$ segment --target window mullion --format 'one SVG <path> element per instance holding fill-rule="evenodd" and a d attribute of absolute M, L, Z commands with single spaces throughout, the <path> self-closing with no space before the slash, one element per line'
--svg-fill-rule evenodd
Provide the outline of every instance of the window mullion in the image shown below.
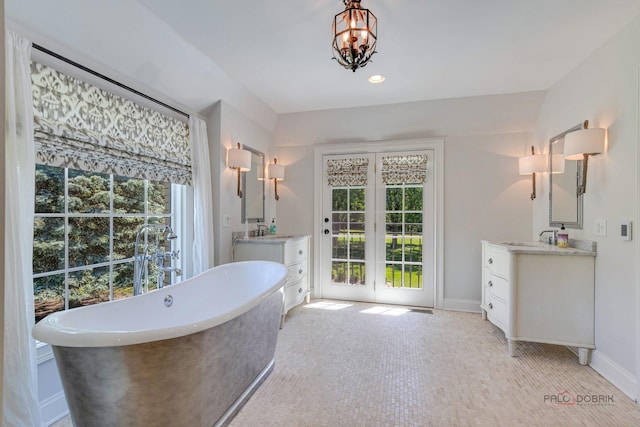
<path fill-rule="evenodd" d="M 113 276 L 114 246 L 113 242 L 114 238 L 114 177 L 112 173 L 110 176 L 110 192 L 109 227 L 109 299 L 111 302 L 114 298 L 113 291 Z"/>
<path fill-rule="evenodd" d="M 64 168 L 64 173 L 64 306 L 65 310 L 69 309 L 69 233 L 69 187 L 68 168 Z"/>

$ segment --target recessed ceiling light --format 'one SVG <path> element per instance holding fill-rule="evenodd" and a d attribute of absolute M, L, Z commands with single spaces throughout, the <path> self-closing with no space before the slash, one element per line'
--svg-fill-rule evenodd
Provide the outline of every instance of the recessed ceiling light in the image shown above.
<path fill-rule="evenodd" d="M 378 83 L 382 83 L 386 78 L 385 76 L 380 74 L 376 74 L 369 77 L 368 80 L 371 83 L 377 84 Z"/>

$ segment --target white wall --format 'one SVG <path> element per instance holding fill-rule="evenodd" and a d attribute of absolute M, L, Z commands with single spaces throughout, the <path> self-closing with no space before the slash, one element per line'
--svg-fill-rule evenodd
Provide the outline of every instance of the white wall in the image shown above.
<path fill-rule="evenodd" d="M 444 240 L 445 254 L 444 277 L 444 305 L 448 308 L 480 311 L 481 257 L 480 239 L 527 239 L 531 232 L 530 178 L 518 176 L 516 159 L 527 152 L 543 96 L 541 92 L 465 98 L 394 105 L 300 113 L 281 115 L 277 122 L 274 137 L 279 157 L 286 168 L 286 179 L 279 186 L 280 200 L 277 206 L 279 232 L 313 234 L 314 172 L 313 147 L 321 144 L 341 142 L 356 142 L 416 138 L 441 138 L 445 140 Z"/>
<path fill-rule="evenodd" d="M 636 20 L 550 89 L 545 97 L 536 131 L 536 140 L 541 143 L 588 118 L 591 127 L 608 128 L 608 148 L 605 154 L 589 159 L 587 191 L 584 197 L 584 230 L 569 230 L 570 236 L 597 241 L 596 274 L 596 315 L 595 331 L 596 347 L 592 365 L 629 395 L 635 396 L 637 383 L 636 360 L 637 322 L 636 271 L 638 259 L 637 243 L 619 240 L 617 233 L 620 221 L 638 219 L 638 168 L 637 164 L 638 126 L 638 71 L 640 63 L 640 18 Z M 548 197 L 539 197 L 534 206 L 534 233 L 548 226 Z M 607 236 L 595 236 L 595 219 L 606 219 L 608 227 Z"/>
<path fill-rule="evenodd" d="M 270 131 L 253 121 L 222 100 L 213 107 L 206 115 L 211 158 L 214 199 L 215 255 L 215 265 L 232 262 L 232 232 L 244 230 L 241 218 L 241 200 L 237 195 L 237 172 L 226 167 L 227 150 L 233 147 L 239 142 L 265 154 L 265 162 L 269 163 L 275 155 L 273 139 Z M 272 184 L 267 182 L 265 186 L 265 221 L 269 222 L 271 218 L 275 217 L 275 203 Z M 225 215 L 229 215 L 231 219 L 231 226 L 227 227 L 223 225 L 223 219 Z M 250 228 L 254 229 L 256 224 L 250 224 Z"/>

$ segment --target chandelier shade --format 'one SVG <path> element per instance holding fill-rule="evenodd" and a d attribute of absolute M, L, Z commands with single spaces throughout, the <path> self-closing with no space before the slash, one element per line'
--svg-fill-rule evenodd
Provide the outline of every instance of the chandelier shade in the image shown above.
<path fill-rule="evenodd" d="M 377 40 L 377 17 L 367 9 L 362 8 L 360 4 L 362 0 L 343 0 L 345 6 L 345 10 L 334 17 L 333 24 L 333 41 L 332 45 L 333 57 L 341 66 L 354 72 L 358 69 L 367 65 L 375 51 Z"/>

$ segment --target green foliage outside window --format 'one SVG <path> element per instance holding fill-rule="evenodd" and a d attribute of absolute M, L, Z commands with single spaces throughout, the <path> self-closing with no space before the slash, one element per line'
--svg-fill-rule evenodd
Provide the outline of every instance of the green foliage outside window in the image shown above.
<path fill-rule="evenodd" d="M 133 263 L 135 240 L 139 227 L 145 223 L 169 223 L 171 214 L 170 184 L 73 170 L 65 171 L 65 168 L 36 165 L 36 184 L 33 257 L 34 287 L 34 301 L 37 321 L 52 312 L 116 299 L 132 295 Z M 157 280 L 155 274 L 149 273 L 149 288 L 154 289 Z M 171 278 L 165 277 L 165 284 Z"/>

